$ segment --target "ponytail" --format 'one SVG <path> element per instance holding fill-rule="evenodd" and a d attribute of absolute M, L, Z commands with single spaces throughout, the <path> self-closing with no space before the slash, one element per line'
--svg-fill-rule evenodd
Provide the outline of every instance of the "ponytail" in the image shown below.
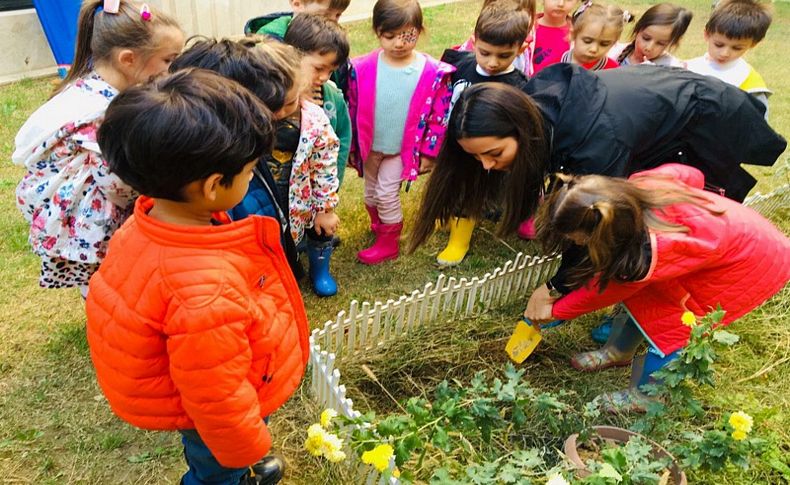
<path fill-rule="evenodd" d="M 634 52 L 635 48 L 635 40 L 632 40 L 623 50 L 618 57 L 617 60 L 620 65 L 623 61 Z"/>
<path fill-rule="evenodd" d="M 592 22 L 599 21 L 603 22 L 605 26 L 614 28 L 617 32 L 618 39 L 623 32 L 624 24 L 633 20 L 633 16 L 628 12 L 615 5 L 609 5 L 595 4 L 590 1 L 583 3 L 574 14 L 572 18 L 572 36 L 575 40 L 575 36 L 584 29 L 585 25 Z"/>
<path fill-rule="evenodd" d="M 575 234 L 587 235 L 589 239 L 584 243 L 588 254 L 568 272 L 567 285 L 575 290 L 597 276 L 600 290 L 604 290 L 609 281 L 626 282 L 639 280 L 648 272 L 651 261 L 642 248 L 649 230 L 665 232 L 689 232 L 687 227 L 666 221 L 659 215 L 663 208 L 675 204 L 692 204 L 705 209 L 714 215 L 723 213 L 705 197 L 690 191 L 682 182 L 660 175 L 645 175 L 628 180 L 597 175 L 573 176 L 558 174 L 545 201 L 541 206 L 536 219 L 537 236 L 546 254 L 567 250 Z"/>
<path fill-rule="evenodd" d="M 93 36 L 94 26 L 98 7 L 103 4 L 103 0 L 94 0 L 83 3 L 79 16 L 74 58 L 67 75 L 58 86 L 53 94 L 56 94 L 77 79 L 86 75 L 91 70 L 91 40 Z"/>
<path fill-rule="evenodd" d="M 78 79 L 88 74 L 95 66 L 96 62 L 109 59 L 116 48 L 136 49 L 144 54 L 155 50 L 157 46 L 154 44 L 156 29 L 163 26 L 181 29 L 176 20 L 156 9 L 143 10 L 142 6 L 127 0 L 120 0 L 117 14 L 103 10 L 104 0 L 88 0 L 82 6 L 78 21 L 78 30 L 73 64 L 67 76 L 54 91 L 53 96 Z"/>

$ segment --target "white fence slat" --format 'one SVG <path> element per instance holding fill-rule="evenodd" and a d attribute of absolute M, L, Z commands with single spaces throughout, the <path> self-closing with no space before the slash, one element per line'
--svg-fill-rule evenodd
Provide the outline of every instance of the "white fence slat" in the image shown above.
<path fill-rule="evenodd" d="M 457 315 L 460 311 L 464 301 L 465 293 L 466 295 L 467 279 L 463 277 L 458 281 L 458 290 L 455 297 L 456 299 L 453 314 Z"/>
<path fill-rule="evenodd" d="M 455 292 L 456 284 L 456 277 L 450 277 L 447 282 L 446 286 L 447 290 L 442 307 L 442 312 L 446 313 L 450 310 Z"/>
<path fill-rule="evenodd" d="M 425 286 L 420 296 L 421 301 L 419 307 L 419 312 L 417 318 L 416 325 L 421 326 L 425 324 L 428 311 L 428 306 L 432 297 L 430 295 L 433 284 L 429 282 Z"/>
<path fill-rule="evenodd" d="M 330 327 L 330 334 L 328 338 L 328 348 L 336 351 L 342 347 L 342 334 L 340 331 L 342 328 L 345 318 L 346 313 L 344 309 L 338 313 L 335 324 Z"/>
<path fill-rule="evenodd" d="M 441 307 L 442 297 L 447 294 L 445 286 L 446 278 L 444 274 L 440 274 L 436 281 L 436 285 L 433 292 L 434 296 L 431 303 L 430 315 L 429 316 L 430 320 L 435 320 L 437 317 Z"/>
<path fill-rule="evenodd" d="M 392 335 L 394 327 L 393 310 L 395 303 L 395 301 L 391 299 L 388 299 L 386 305 L 386 312 L 382 309 L 383 318 L 384 324 L 384 341 L 389 342 L 393 338 Z"/>
<path fill-rule="evenodd" d="M 381 321 L 382 307 L 382 303 L 376 300 L 372 313 L 372 328 L 371 343 L 369 348 L 376 348 L 382 341 L 386 339 L 386 335 L 382 335 Z"/>
<path fill-rule="evenodd" d="M 419 296 L 420 292 L 418 290 L 414 290 L 407 301 L 408 303 L 408 317 L 406 327 L 406 333 L 411 332 L 414 328 L 414 324 L 416 316 L 417 315 L 420 301 Z"/>
<path fill-rule="evenodd" d="M 360 314 L 359 350 L 367 349 L 369 339 L 370 313 L 370 303 L 366 301 L 362 303 L 362 308 Z"/>
<path fill-rule="evenodd" d="M 395 319 L 395 334 L 394 336 L 397 340 L 403 334 L 404 320 L 406 308 L 406 302 L 408 297 L 403 294 L 395 304 L 397 307 L 397 311 Z"/>
<path fill-rule="evenodd" d="M 350 306 L 348 319 L 349 323 L 348 327 L 343 329 L 343 334 L 347 336 L 347 350 L 352 353 L 356 347 L 357 322 L 358 304 L 358 300 L 353 300 Z"/>

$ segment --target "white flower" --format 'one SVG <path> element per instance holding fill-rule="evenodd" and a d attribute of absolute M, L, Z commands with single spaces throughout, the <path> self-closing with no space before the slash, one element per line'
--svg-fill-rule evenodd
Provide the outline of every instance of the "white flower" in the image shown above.
<path fill-rule="evenodd" d="M 550 477 L 546 483 L 546 485 L 570 485 L 570 484 L 560 473 L 556 473 Z"/>

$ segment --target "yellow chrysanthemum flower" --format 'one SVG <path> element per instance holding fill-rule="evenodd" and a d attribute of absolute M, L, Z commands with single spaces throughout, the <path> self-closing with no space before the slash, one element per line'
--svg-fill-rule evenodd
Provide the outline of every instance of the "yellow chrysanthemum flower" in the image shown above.
<path fill-rule="evenodd" d="M 681 318 L 681 322 L 685 325 L 689 327 L 692 327 L 696 325 L 696 316 L 690 311 L 686 311 L 682 314 Z"/>
<path fill-rule="evenodd" d="M 346 454 L 342 451 L 335 451 L 325 457 L 331 462 L 336 463 L 343 462 L 346 458 Z"/>
<path fill-rule="evenodd" d="M 753 424 L 753 418 L 749 415 L 741 411 L 737 411 L 739 412 L 732 413 L 729 418 L 729 423 L 736 431 L 740 431 L 744 433 L 748 433 L 751 432 Z"/>
<path fill-rule="evenodd" d="M 325 432 L 323 436 L 323 441 L 321 445 L 322 454 L 328 458 L 332 455 L 337 453 L 341 451 L 343 444 L 342 440 L 338 436 L 334 434 Z"/>
<path fill-rule="evenodd" d="M 734 430 L 731 435 L 733 439 L 737 441 L 741 441 L 745 439 L 747 437 L 747 433 L 743 431 L 738 430 Z"/>
<path fill-rule="evenodd" d="M 313 456 L 320 456 L 322 453 L 322 444 L 324 440 L 325 431 L 318 423 L 311 425 L 308 429 L 308 436 L 304 444 L 305 449 Z"/>
<path fill-rule="evenodd" d="M 383 472 L 389 465 L 390 460 L 394 454 L 394 450 L 391 445 L 387 444 L 377 445 L 373 450 L 366 451 L 361 456 L 363 463 L 373 465 L 379 472 Z"/>
<path fill-rule="evenodd" d="M 392 474 L 393 477 L 398 478 L 401 476 L 401 473 L 399 469 L 395 468 L 395 469 Z"/>
<path fill-rule="evenodd" d="M 328 428 L 331 423 L 332 419 L 334 419 L 338 415 L 337 411 L 331 408 L 328 408 L 323 411 L 320 416 L 320 423 L 323 428 Z"/>

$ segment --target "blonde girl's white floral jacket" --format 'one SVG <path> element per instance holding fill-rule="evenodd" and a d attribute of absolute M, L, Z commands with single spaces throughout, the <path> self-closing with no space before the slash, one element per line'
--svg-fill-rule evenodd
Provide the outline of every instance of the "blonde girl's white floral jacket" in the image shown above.
<path fill-rule="evenodd" d="M 313 227 L 314 216 L 321 212 L 333 211 L 337 205 L 339 182 L 337 168 L 337 162 L 340 145 L 339 140 L 332 128 L 329 120 L 322 108 L 309 101 L 303 100 L 301 106 L 300 140 L 293 158 L 289 187 L 289 218 L 293 240 L 297 244 L 303 239 L 305 229 Z"/>
<path fill-rule="evenodd" d="M 30 225 L 29 241 L 34 252 L 43 258 L 60 258 L 75 262 L 97 264 L 103 260 L 110 237 L 129 215 L 137 194 L 114 174 L 110 173 L 108 165 L 101 155 L 97 140 L 97 131 L 111 100 L 118 92 L 96 73 L 92 72 L 76 81 L 37 110 L 26 122 L 17 134 L 12 159 L 15 164 L 23 166 L 28 170 L 16 189 L 17 205 Z"/>

